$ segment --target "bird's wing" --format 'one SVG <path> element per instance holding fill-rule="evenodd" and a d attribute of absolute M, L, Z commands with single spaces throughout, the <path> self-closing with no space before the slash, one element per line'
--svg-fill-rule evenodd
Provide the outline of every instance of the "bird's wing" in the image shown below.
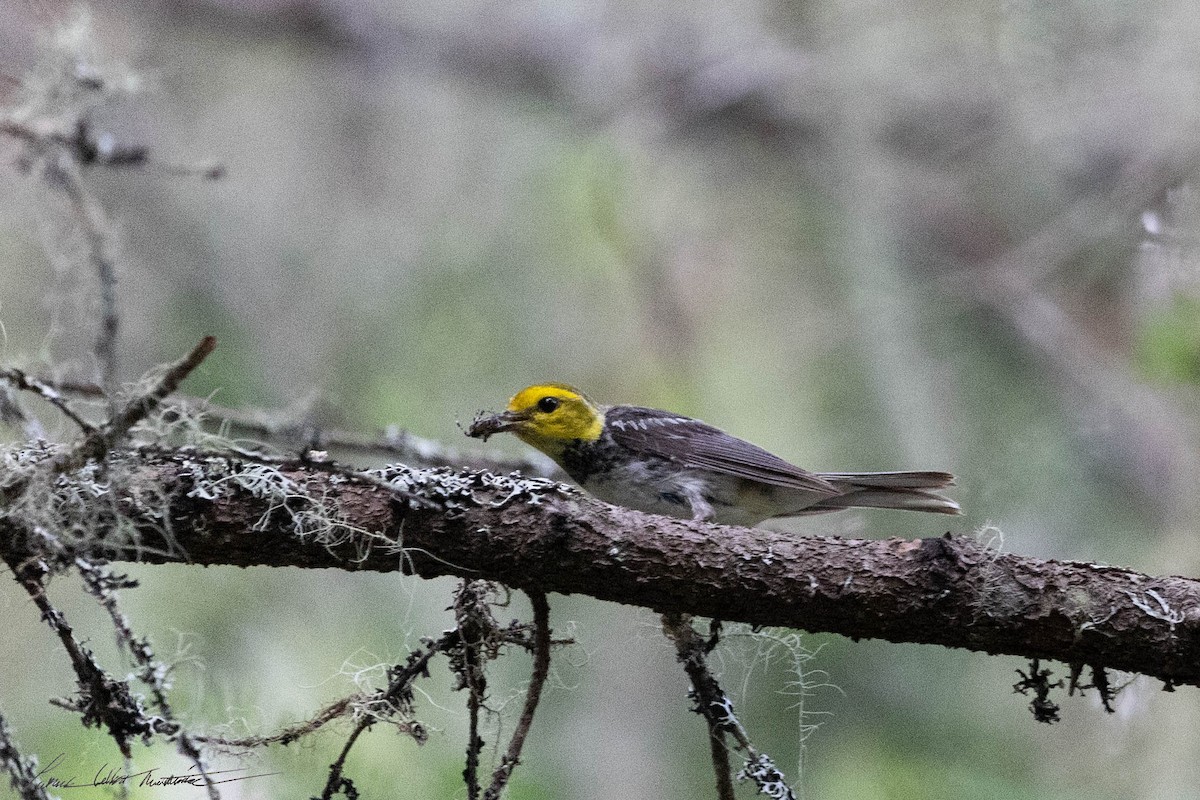
<path fill-rule="evenodd" d="M 633 451 L 661 456 L 688 467 L 713 471 L 775 486 L 812 491 L 831 496 L 840 494 L 840 490 L 818 476 L 794 465 L 761 448 L 698 420 L 654 409 L 618 405 L 606 411 L 606 428 L 616 444 Z"/>

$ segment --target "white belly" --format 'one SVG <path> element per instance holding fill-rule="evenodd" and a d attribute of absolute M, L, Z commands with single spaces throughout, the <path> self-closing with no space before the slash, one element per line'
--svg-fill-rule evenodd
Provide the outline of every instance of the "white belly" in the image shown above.
<path fill-rule="evenodd" d="M 603 501 L 646 512 L 691 520 L 695 515 L 687 496 L 696 493 L 705 496 L 714 513 L 713 522 L 729 525 L 752 526 L 778 513 L 778 507 L 769 494 L 754 492 L 738 495 L 738 478 L 725 478 L 688 471 L 680 471 L 672 465 L 653 466 L 642 463 L 618 467 L 606 473 L 589 476 L 583 487 L 588 493 Z"/>

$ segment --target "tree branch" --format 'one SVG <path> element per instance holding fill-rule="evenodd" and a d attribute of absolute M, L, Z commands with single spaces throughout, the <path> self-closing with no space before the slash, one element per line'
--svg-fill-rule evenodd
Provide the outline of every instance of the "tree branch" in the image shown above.
<path fill-rule="evenodd" d="M 90 727 L 106 727 L 125 759 L 132 758 L 129 740 L 140 737 L 146 739 L 155 734 L 174 736 L 180 732 L 179 726 L 167 718 L 150 716 L 145 713 L 139 697 L 131 690 L 128 681 L 114 679 L 100 667 L 92 652 L 75 637 L 73 629 L 62 613 L 51 604 L 45 593 L 45 579 L 49 569 L 36 558 L 17 559 L 8 550 L 3 553 L 3 561 L 30 596 L 45 621 L 57 635 L 70 659 L 78 684 L 78 699 L 55 703 L 65 708 L 81 713 L 83 725 Z"/>
<path fill-rule="evenodd" d="M 330 767 L 330 772 L 320 800 L 330 800 L 341 791 L 348 797 L 358 797 L 353 782 L 344 775 L 345 762 L 357 739 L 373 724 L 386 716 L 412 708 L 412 683 L 419 677 L 428 674 L 428 664 L 437 653 L 447 651 L 454 646 L 458 637 L 458 630 L 453 630 L 446 633 L 436 641 L 427 641 L 422 649 L 411 652 L 404 665 L 395 665 L 389 672 L 389 685 L 375 695 L 372 705 L 378 712 L 363 715 L 348 738 L 334 763 Z"/>
<path fill-rule="evenodd" d="M 260 565 L 412 572 L 425 577 L 451 575 L 496 581 L 528 591 L 576 593 L 653 609 L 898 642 L 924 643 L 1142 673 L 1175 684 L 1200 685 L 1200 582 L 1180 577 L 1153 577 L 1106 565 L 1042 560 L 989 550 L 971 538 L 890 539 L 878 541 L 799 536 L 658 517 L 600 503 L 559 484 L 465 471 L 412 469 L 397 465 L 371 474 L 424 501 L 416 506 L 371 482 L 354 482 L 336 474 L 184 452 L 172 456 L 114 451 L 109 453 L 109 470 L 125 470 L 119 502 L 97 503 L 98 515 L 117 507 L 141 533 L 141 542 L 98 540 L 96 556 L 147 562 L 186 561 L 197 564 Z M 36 549 L 37 541 L 23 542 L 13 522 L 0 518 L 0 547 L 10 559 Z M 68 492 L 87 475 L 66 474 L 54 490 Z M 181 552 L 159 553 L 167 528 Z"/>
<path fill-rule="evenodd" d="M 116 576 L 84 559 L 77 559 L 76 564 L 87 590 L 109 614 L 116 632 L 118 645 L 126 649 L 140 669 L 138 679 L 150 689 L 150 697 L 163 728 L 173 725 L 177 729 L 172 735 L 176 738 L 179 751 L 190 760 L 204 783 L 208 800 L 219 800 L 219 794 L 196 740 L 175 721 L 175 715 L 168 699 L 168 682 L 166 678 L 166 668 L 155 656 L 148 639 L 136 636 L 128 619 L 119 607 L 116 592 L 117 587 L 130 588 L 138 585 L 124 576 Z"/>
<path fill-rule="evenodd" d="M 521 753 L 540 699 L 541 693 L 549 674 L 551 639 L 551 631 L 549 625 L 549 606 L 545 593 L 534 591 L 529 593 L 533 612 L 534 640 L 533 668 L 522 712 L 507 749 L 500 763 L 493 772 L 491 782 L 484 794 L 484 800 L 497 800 L 502 794 L 514 769 L 519 762 Z"/>
<path fill-rule="evenodd" d="M 8 772 L 11 786 L 23 800 L 53 800 L 38 776 L 38 764 L 36 758 L 21 756 L 4 716 L 0 713 L 0 767 Z"/>
<path fill-rule="evenodd" d="M 22 370 L 12 367 L 0 368 L 0 378 L 6 381 L 16 388 L 24 391 L 28 391 L 38 395 L 72 421 L 86 434 L 92 434 L 96 428 L 92 424 L 80 417 L 54 387 L 35 378 L 30 377 Z"/>
<path fill-rule="evenodd" d="M 204 398 L 176 395 L 173 401 L 174 414 L 167 416 L 168 421 L 190 415 L 212 423 L 232 436 L 251 437 L 294 451 L 305 449 L 327 449 L 363 457 L 394 460 L 425 467 L 457 466 L 505 473 L 515 471 L 534 477 L 562 479 L 566 476 L 550 459 L 534 452 L 518 456 L 505 456 L 476 449 L 462 450 L 393 426 L 372 434 L 329 427 L 314 419 L 308 401 L 284 410 L 224 407 Z M 99 384 L 40 376 L 27 379 L 56 394 L 90 398 L 105 398 L 104 390 Z M 5 377 L 4 371 L 0 370 L 0 378 Z"/>
<path fill-rule="evenodd" d="M 707 649 L 704 641 L 696 632 L 692 626 L 690 617 L 676 612 L 662 615 L 662 631 L 675 644 L 678 660 L 682 663 L 693 688 L 689 694 L 696 703 L 695 711 L 703 717 L 708 731 L 711 758 L 713 763 L 718 800 L 734 800 L 735 796 L 733 787 L 729 748 L 725 740 L 725 720 L 732 717 L 732 711 L 727 715 L 721 714 L 727 701 L 726 696 L 706 664 Z"/>
<path fill-rule="evenodd" d="M 770 757 L 753 746 L 744 727 L 737 717 L 732 702 L 708 667 L 707 656 L 719 642 L 720 621 L 713 619 L 708 640 L 700 636 L 687 615 L 667 612 L 662 618 L 662 631 L 675 644 L 678 660 L 682 663 L 692 685 L 689 695 L 696 703 L 695 711 L 703 717 L 707 726 L 719 800 L 734 799 L 729 758 L 730 752 L 725 740 L 726 732 L 733 739 L 737 748 L 744 753 L 744 765 L 737 775 L 738 780 L 751 780 L 756 784 L 758 794 L 763 794 L 775 800 L 796 800 L 795 793 Z"/>
<path fill-rule="evenodd" d="M 113 446 L 124 438 L 133 426 L 145 419 L 165 398 L 176 390 L 182 382 L 216 348 L 216 338 L 206 335 L 190 352 L 179 360 L 166 366 L 164 371 L 151 388 L 143 394 L 134 397 L 114 414 L 101 428 L 93 430 L 71 451 L 60 457 L 54 465 L 56 471 L 66 471 L 79 468 L 89 460 L 99 460 Z"/>

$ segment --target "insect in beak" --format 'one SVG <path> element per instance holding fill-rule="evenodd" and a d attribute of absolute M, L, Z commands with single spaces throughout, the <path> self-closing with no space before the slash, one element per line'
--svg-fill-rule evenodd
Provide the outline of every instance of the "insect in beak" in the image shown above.
<path fill-rule="evenodd" d="M 530 418 L 529 412 L 506 411 L 498 414 L 485 414 L 477 415 L 465 433 L 472 438 L 480 438 L 486 441 L 491 435 L 511 430 L 519 426 Z"/>

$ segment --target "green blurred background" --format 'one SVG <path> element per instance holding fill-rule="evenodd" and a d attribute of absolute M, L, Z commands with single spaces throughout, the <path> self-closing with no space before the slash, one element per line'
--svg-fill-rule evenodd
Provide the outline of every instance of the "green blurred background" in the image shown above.
<path fill-rule="evenodd" d="M 317 407 L 320 424 L 369 431 L 391 424 L 458 446 L 469 446 L 456 425 L 534 380 L 572 381 L 600 400 L 660 406 L 701 417 L 814 470 L 948 469 L 959 475 L 957 535 L 1002 536 L 1003 550 L 1195 576 L 1200 297 L 1194 172 L 1200 107 L 1200 14 L 1187 2 L 744 2 L 385 2 L 381 0 L 110 0 L 93 6 L 90 45 L 140 76 L 142 93 L 99 114 L 97 125 L 173 161 L 220 160 L 229 176 L 215 183 L 152 171 L 90 174 L 121 240 L 122 361 L 126 380 L 214 333 L 222 344 L 187 387 L 228 406 Z M 810 798 L 1200 798 L 1200 708 L 1195 691 L 1134 680 L 1107 715 L 1092 698 L 1063 700 L 1063 722 L 1041 726 L 1010 688 L 1021 660 L 805 634 L 799 675 L 791 651 L 748 636 L 732 636 L 719 661 L 752 735 Z M 447 625 L 452 582 L 329 571 L 160 567 L 130 569 L 144 584 L 124 597 L 133 621 L 177 667 L 175 706 L 196 729 L 267 733 L 346 693 Z M 688 710 L 685 678 L 649 611 L 555 596 L 553 625 L 579 642 L 562 653 L 511 791 L 512 798 L 692 798 L 713 796 L 702 721 Z M 93 276 L 75 272 L 53 201 L 17 169 L 17 146 L 0 141 L 0 313 L 3 361 L 91 368 Z M 67 661 L 19 587 L 1 580 L 0 705 L 25 749 L 86 774 L 119 757 L 109 742 L 45 700 L 74 688 Z M 464 702 L 439 664 L 417 709 L 434 734 L 423 748 L 380 725 L 357 746 L 348 769 L 366 797 L 463 798 Z M 344 725 L 295 746 L 216 759 L 217 768 L 279 774 L 223 786 L 225 798 L 316 795 L 347 731 Z M 0 0 L 0 100 L 12 102 L 51 31 L 72 18 L 72 7 L 52 0 Z M 799 532 L 872 537 L 941 535 L 946 519 L 858 510 L 789 525 Z M 53 597 L 119 675 L 108 624 L 68 578 L 56 581 Z M 530 664 L 519 654 L 496 665 L 492 704 L 518 699 Z M 137 749 L 136 768 L 186 769 L 170 748 Z M 487 742 L 505 741 L 516 718 L 511 704 Z M 198 797 L 196 791 L 156 789 L 133 797 Z M 520 597 L 504 615 L 528 615 Z"/>

